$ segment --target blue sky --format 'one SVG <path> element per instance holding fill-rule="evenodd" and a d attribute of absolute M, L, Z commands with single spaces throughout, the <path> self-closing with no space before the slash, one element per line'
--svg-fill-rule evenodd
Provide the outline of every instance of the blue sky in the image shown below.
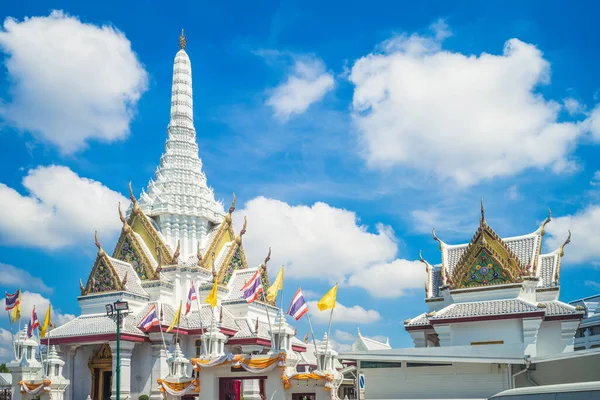
<path fill-rule="evenodd" d="M 237 230 L 244 214 L 250 220 L 244 242 L 251 264 L 258 264 L 272 245 L 271 275 L 284 263 L 288 266 L 284 297 L 289 300 L 299 284 L 315 299 L 337 281 L 343 282 L 338 296 L 341 320 L 333 326 L 339 345 L 348 344 L 358 325 L 364 335 L 389 337 L 394 348 L 412 345 L 401 322 L 426 310 L 423 300 L 424 267 L 417 262 L 420 249 L 431 263 L 440 262 L 439 250 L 430 233 L 432 226 L 446 243 L 466 243 L 477 228 L 480 197 L 485 199 L 487 221 L 503 237 L 533 232 L 553 209 L 544 250 L 555 250 L 572 230 L 572 243 L 566 248 L 561 275 L 561 299 L 566 301 L 596 293 L 600 288 L 598 275 L 600 210 L 598 144 L 600 137 L 598 50 L 597 6 L 592 2 L 420 2 L 281 2 L 157 5 L 153 2 L 104 2 L 100 3 L 23 1 L 6 4 L 1 10 L 0 49 L 0 158 L 3 162 L 0 182 L 0 289 L 11 291 L 21 286 L 39 306 L 49 298 L 65 320 L 77 313 L 78 278 L 86 280 L 94 259 L 93 233 L 97 228 L 108 249 L 114 244 L 120 225 L 114 204 L 126 195 L 129 180 L 138 194 L 152 176 L 162 153 L 169 113 L 172 67 L 181 28 L 185 28 L 193 71 L 195 123 L 204 171 L 218 198 L 228 204 L 233 191 L 238 195 Z M 327 326 L 317 320 L 319 337 Z"/>

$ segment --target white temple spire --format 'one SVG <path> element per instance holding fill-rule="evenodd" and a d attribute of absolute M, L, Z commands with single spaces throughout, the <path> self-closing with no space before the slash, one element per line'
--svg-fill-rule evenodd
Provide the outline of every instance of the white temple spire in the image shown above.
<path fill-rule="evenodd" d="M 143 191 L 138 203 L 144 213 L 152 219 L 173 251 L 181 241 L 181 261 L 186 262 L 189 257 L 196 257 L 198 241 L 202 246 L 206 245 L 208 231 L 223 220 L 225 214 L 222 203 L 215 201 L 213 190 L 208 187 L 202 168 L 202 162 L 198 154 L 198 145 L 196 141 L 196 133 L 193 122 L 193 106 L 191 62 L 185 50 L 187 41 L 182 30 L 179 40 L 180 49 L 175 56 L 173 71 L 170 118 L 164 152 L 154 178 L 150 180 L 147 190 Z"/>

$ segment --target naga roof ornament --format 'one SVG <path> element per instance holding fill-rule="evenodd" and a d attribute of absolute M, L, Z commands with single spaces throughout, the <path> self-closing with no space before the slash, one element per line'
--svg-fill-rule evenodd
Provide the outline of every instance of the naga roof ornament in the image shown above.
<path fill-rule="evenodd" d="M 571 242 L 571 232 L 572 231 L 568 230 L 568 236 L 564 243 L 560 246 L 558 255 L 559 257 L 554 278 L 555 283 L 558 284 L 558 283 L 560 276 L 560 272 L 561 262 L 560 264 L 561 259 L 564 255 L 564 247 Z"/>

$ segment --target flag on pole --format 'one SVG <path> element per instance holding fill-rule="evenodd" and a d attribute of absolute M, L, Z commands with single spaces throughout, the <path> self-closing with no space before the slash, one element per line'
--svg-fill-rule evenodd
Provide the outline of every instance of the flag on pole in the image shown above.
<path fill-rule="evenodd" d="M 172 331 L 175 326 L 179 326 L 180 322 L 181 312 L 182 307 L 180 301 L 180 305 L 170 325 L 165 332 L 167 333 L 171 331 Z"/>
<path fill-rule="evenodd" d="M 301 288 L 299 288 L 293 298 L 288 311 L 287 314 L 293 317 L 298 321 L 302 316 L 308 312 L 308 307 L 303 296 Z"/>
<path fill-rule="evenodd" d="M 5 293 L 6 297 L 5 304 L 5 310 L 8 311 L 13 310 L 13 307 L 14 308 L 20 304 L 20 289 L 18 290 L 14 294 L 10 294 L 6 292 Z"/>
<path fill-rule="evenodd" d="M 188 315 L 191 310 L 192 300 L 197 300 L 197 296 L 193 281 L 192 282 L 189 292 L 186 304 L 186 310 L 185 315 Z"/>
<path fill-rule="evenodd" d="M 49 303 L 48 307 L 44 321 L 44 322 L 40 330 L 40 337 L 43 338 L 45 337 L 50 323 L 51 310 L 51 306 Z"/>
<path fill-rule="evenodd" d="M 335 308 L 337 294 L 338 284 L 336 284 L 330 291 L 325 294 L 321 300 L 317 303 L 317 307 L 322 311 Z"/>
<path fill-rule="evenodd" d="M 35 306 L 34 306 L 32 311 L 31 318 L 28 328 L 27 335 L 28 338 L 32 337 L 33 335 L 34 330 L 40 326 L 40 322 L 39 321 L 35 310 Z"/>
<path fill-rule="evenodd" d="M 152 326 L 156 326 L 160 324 L 160 322 L 157 315 L 156 309 L 156 305 L 152 305 L 148 312 L 146 314 L 141 321 L 139 326 L 141 326 L 145 331 L 149 330 Z"/>
<path fill-rule="evenodd" d="M 11 323 L 14 323 L 21 318 L 21 293 L 19 289 L 16 294 L 17 294 L 16 300 L 12 299 L 13 303 L 11 307 L 11 312 L 10 317 Z"/>
<path fill-rule="evenodd" d="M 212 289 L 208 296 L 205 300 L 205 304 L 206 303 L 210 304 L 212 308 L 216 307 L 217 303 L 217 293 L 218 289 L 216 280 L 214 280 L 213 288 Z"/>
<path fill-rule="evenodd" d="M 248 303 L 251 303 L 258 299 L 259 295 L 263 292 L 263 287 L 259 270 L 257 270 L 250 279 L 241 289 L 243 296 Z"/>
<path fill-rule="evenodd" d="M 282 290 L 283 286 L 284 267 L 282 266 L 276 278 L 274 283 L 270 286 L 267 292 L 267 300 L 273 302 L 276 298 L 279 290 Z"/>

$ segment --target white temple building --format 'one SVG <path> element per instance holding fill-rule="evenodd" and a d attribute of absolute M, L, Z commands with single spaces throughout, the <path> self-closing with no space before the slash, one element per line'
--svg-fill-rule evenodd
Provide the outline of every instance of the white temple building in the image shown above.
<path fill-rule="evenodd" d="M 314 400 L 336 398 L 342 376 L 334 370 L 317 369 L 317 355 L 330 369 L 334 362 L 331 349 L 320 349 L 318 356 L 305 341 L 297 339 L 281 311 L 268 301 L 245 302 L 240 289 L 258 269 L 265 293 L 269 285 L 267 266 L 271 249 L 265 244 L 265 261 L 259 266 L 248 266 L 243 247 L 243 239 L 247 226 L 236 234 L 232 226 L 235 198 L 227 211 L 215 198 L 203 172 L 193 123 L 191 62 L 185 50 L 186 40 L 182 33 L 174 64 L 170 119 L 165 148 L 155 175 L 137 200 L 130 188 L 131 202 L 125 216 L 115 204 L 115 223 L 121 220 L 122 232 L 112 254 L 104 249 L 96 236 L 97 256 L 86 281 L 80 281 L 81 296 L 77 297 L 82 313 L 74 319 L 52 330 L 43 343 L 59 346 L 64 365 L 60 365 L 60 373 L 69 384 L 63 396 L 69 400 L 104 400 L 116 398 L 116 379 L 117 323 L 107 312 L 107 305 L 125 301 L 129 304 L 120 327 L 120 399 L 137 399 L 141 395 L 148 395 L 150 399 L 181 398 L 257 400 L 271 397 L 277 391 L 277 397 L 292 400 L 307 398 Z M 139 323 L 152 307 L 156 307 L 161 323 L 146 330 Z M 194 301 L 188 314 L 184 316 L 186 300 L 193 283 L 197 289 L 198 301 Z M 218 285 L 218 300 L 215 308 L 204 302 L 212 288 L 215 279 Z M 181 303 L 184 309 L 180 322 L 170 334 L 165 332 Z M 59 357 L 55 350 L 50 355 Z"/>
<path fill-rule="evenodd" d="M 440 248 L 441 264 L 433 265 L 421 258 L 427 272 L 425 291 L 426 311 L 405 321 L 404 328 L 413 339 L 414 348 L 388 349 L 358 345 L 349 352 L 338 355 L 345 365 L 356 365 L 357 376 L 362 376 L 363 388 L 360 399 L 485 398 L 512 387 L 554 383 L 566 383 L 600 379 L 594 364 L 600 361 L 600 351 L 583 354 L 574 351 L 575 335 L 584 314 L 584 307 L 578 304 L 569 305 L 559 300 L 561 260 L 571 235 L 557 250 L 543 254 L 541 250 L 545 227 L 551 220 L 550 214 L 537 230 L 529 234 L 507 238 L 500 238 L 486 222 L 482 203 L 480 225 L 469 244 L 449 245 L 432 233 Z"/>

